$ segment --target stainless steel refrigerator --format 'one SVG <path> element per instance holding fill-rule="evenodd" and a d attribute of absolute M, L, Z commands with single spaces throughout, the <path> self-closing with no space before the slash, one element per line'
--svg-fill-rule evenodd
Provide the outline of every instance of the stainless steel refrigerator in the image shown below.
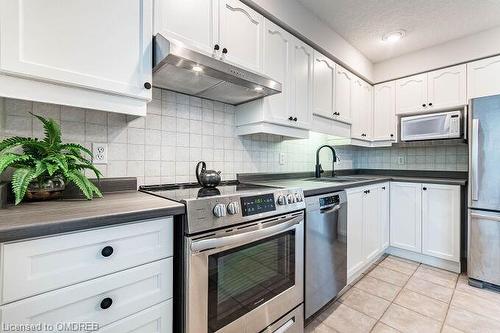
<path fill-rule="evenodd" d="M 500 95 L 472 99 L 469 115 L 469 162 L 470 166 L 469 179 L 468 239 L 468 267 L 469 283 L 481 287 L 486 283 L 500 285 Z"/>

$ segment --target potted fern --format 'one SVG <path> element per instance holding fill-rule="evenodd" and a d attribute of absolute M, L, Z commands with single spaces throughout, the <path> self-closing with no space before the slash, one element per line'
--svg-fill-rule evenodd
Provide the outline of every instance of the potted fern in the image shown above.
<path fill-rule="evenodd" d="M 15 205 L 19 204 L 24 199 L 35 201 L 59 198 L 67 184 L 72 182 L 78 187 L 86 198 L 90 200 L 95 196 L 101 197 L 102 195 L 98 188 L 85 176 L 84 170 L 91 170 L 99 180 L 101 173 L 91 163 L 92 153 L 82 145 L 71 143 L 62 143 L 60 126 L 52 119 L 48 119 L 34 114 L 43 124 L 45 138 L 41 140 L 36 138 L 18 137 L 13 137 L 0 141 L 0 176 L 9 166 L 15 169 L 12 178 L 12 189 L 15 196 Z"/>

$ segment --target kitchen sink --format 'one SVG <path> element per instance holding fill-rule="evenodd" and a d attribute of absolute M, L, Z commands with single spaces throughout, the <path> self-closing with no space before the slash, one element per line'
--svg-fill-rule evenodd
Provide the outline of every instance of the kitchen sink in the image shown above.
<path fill-rule="evenodd" d="M 372 178 L 368 178 L 351 176 L 340 176 L 336 177 L 330 177 L 312 178 L 305 179 L 308 181 L 331 182 L 344 183 L 350 183 L 355 182 L 372 180 Z"/>

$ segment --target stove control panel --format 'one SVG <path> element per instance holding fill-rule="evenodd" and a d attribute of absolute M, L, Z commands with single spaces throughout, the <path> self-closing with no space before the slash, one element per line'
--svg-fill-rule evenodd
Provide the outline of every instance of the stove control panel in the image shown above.
<path fill-rule="evenodd" d="M 241 197 L 242 215 L 244 216 L 248 216 L 252 215 L 259 214 L 276 210 L 274 195 L 272 192 L 268 194 L 256 195 L 257 196 Z"/>

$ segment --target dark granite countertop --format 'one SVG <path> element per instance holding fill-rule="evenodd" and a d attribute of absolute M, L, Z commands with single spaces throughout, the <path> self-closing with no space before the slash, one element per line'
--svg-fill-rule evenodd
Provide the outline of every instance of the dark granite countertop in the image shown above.
<path fill-rule="evenodd" d="M 11 205 L 4 209 L 0 209 L 0 242 L 10 241 L 92 228 L 145 219 L 184 214 L 185 210 L 184 204 L 136 191 L 125 192 L 107 193 L 101 198 L 90 201 L 82 199 L 68 199 L 55 201 L 24 203 L 18 206 Z"/>
<path fill-rule="evenodd" d="M 411 182 L 441 184 L 456 185 L 465 186 L 467 182 L 467 173 L 461 172 L 443 172 L 423 171 L 389 170 L 372 170 L 365 169 L 361 170 L 338 170 L 337 175 L 343 177 L 353 177 L 353 182 L 340 182 L 320 180 L 313 179 L 314 175 L 308 172 L 302 173 L 268 174 L 242 174 L 237 176 L 240 181 L 261 185 L 302 188 L 305 196 L 310 196 L 319 195 L 332 192 L 389 181 Z M 324 172 L 323 178 L 328 178 L 328 172 Z M 355 178 L 361 178 L 357 181 Z"/>

